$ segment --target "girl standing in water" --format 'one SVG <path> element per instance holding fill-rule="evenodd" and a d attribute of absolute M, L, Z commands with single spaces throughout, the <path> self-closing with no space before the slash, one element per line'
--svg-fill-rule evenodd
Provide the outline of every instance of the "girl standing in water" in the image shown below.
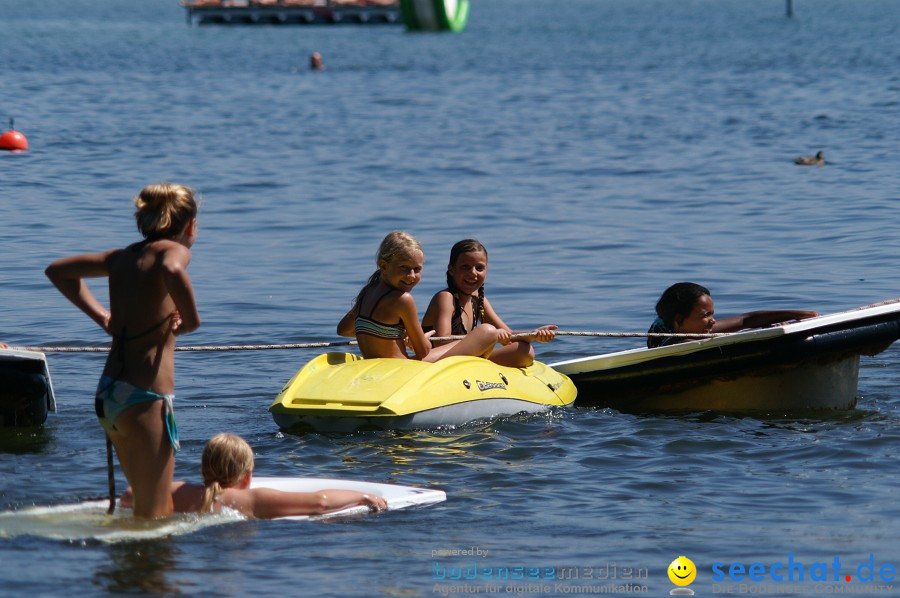
<path fill-rule="evenodd" d="M 357 296 L 351 309 L 338 324 L 337 333 L 343 336 L 356 337 L 363 358 L 389 357 L 394 358 L 407 358 L 406 341 L 410 345 L 416 359 L 431 362 L 453 355 L 489 357 L 499 339 L 499 331 L 492 326 L 480 327 L 477 334 L 469 335 L 464 340 L 452 342 L 433 348 L 419 322 L 417 309 L 411 291 L 420 281 L 424 260 L 423 248 L 414 237 L 402 231 L 394 231 L 384 238 L 376 256 L 377 269 Z"/>
<path fill-rule="evenodd" d="M 534 362 L 534 352 L 531 341 L 548 342 L 554 338 L 557 325 L 546 325 L 529 332 L 529 336 L 521 340 L 510 342 L 510 336 L 514 333 L 495 312 L 484 291 L 488 260 L 486 248 L 476 239 L 466 239 L 456 243 L 451 249 L 447 275 L 447 288 L 434 295 L 423 318 L 422 325 L 426 331 L 434 330 L 437 336 L 470 335 L 484 326 L 491 326 L 498 331 L 499 342 L 506 345 L 492 352 L 489 358 L 498 364 L 510 367 L 526 367 Z"/>
<path fill-rule="evenodd" d="M 134 516 L 152 518 L 168 516 L 173 512 L 171 489 L 175 463 L 175 452 L 179 447 L 173 407 L 174 391 L 174 352 L 177 336 L 197 329 L 200 323 L 191 282 L 186 271 L 197 232 L 197 205 L 192 190 L 181 185 L 165 183 L 146 186 L 135 199 L 137 226 L 145 239 L 125 248 L 64 258 L 52 263 L 44 272 L 61 293 L 114 338 L 96 393 L 95 406 L 98 417 L 116 450 L 123 471 L 134 492 Z M 105 309 L 89 289 L 84 278 L 108 277 L 110 310 Z"/>

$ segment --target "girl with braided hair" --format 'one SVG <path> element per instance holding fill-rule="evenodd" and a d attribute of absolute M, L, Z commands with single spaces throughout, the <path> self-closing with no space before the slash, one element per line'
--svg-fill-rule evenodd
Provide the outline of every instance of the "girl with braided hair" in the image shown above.
<path fill-rule="evenodd" d="M 496 313 L 485 295 L 484 284 L 487 272 L 488 255 L 485 247 L 476 239 L 465 239 L 452 245 L 447 272 L 447 287 L 433 296 L 423 318 L 422 325 L 425 332 L 434 330 L 436 336 L 469 335 L 483 325 L 492 326 L 498 330 L 498 342 L 503 346 L 494 350 L 489 357 L 493 362 L 510 367 L 526 367 L 534 361 L 533 341 L 548 342 L 554 338 L 557 325 L 547 325 L 528 332 L 528 338 L 516 341 L 509 341 L 514 333 Z"/>

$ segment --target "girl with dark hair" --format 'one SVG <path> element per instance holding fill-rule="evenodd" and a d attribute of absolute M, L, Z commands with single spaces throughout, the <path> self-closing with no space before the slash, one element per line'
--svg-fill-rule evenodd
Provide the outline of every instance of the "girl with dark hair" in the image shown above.
<path fill-rule="evenodd" d="M 548 342 L 554 338 L 557 325 L 547 325 L 528 332 L 528 338 L 511 342 L 510 338 L 514 333 L 496 313 L 485 295 L 484 286 L 487 270 L 488 257 L 485 247 L 475 239 L 466 239 L 456 243 L 451 249 L 447 273 L 447 287 L 433 296 L 422 321 L 423 329 L 427 331 L 435 330 L 435 336 L 469 335 L 483 326 L 492 326 L 498 330 L 498 342 L 504 346 L 493 351 L 489 357 L 493 362 L 510 367 L 526 367 L 534 361 L 533 341 Z"/>
<path fill-rule="evenodd" d="M 708 290 L 699 284 L 688 282 L 681 282 L 673 285 L 664 291 L 656 305 L 656 312 L 658 316 L 649 329 L 648 333 L 665 334 L 669 333 L 688 334 L 727 333 L 750 328 L 760 328 L 790 321 L 819 316 L 818 312 L 801 310 L 765 310 L 750 312 L 717 321 L 714 317 L 714 303 Z M 673 344 L 691 339 L 683 337 L 651 337 L 646 341 L 649 348 Z"/>

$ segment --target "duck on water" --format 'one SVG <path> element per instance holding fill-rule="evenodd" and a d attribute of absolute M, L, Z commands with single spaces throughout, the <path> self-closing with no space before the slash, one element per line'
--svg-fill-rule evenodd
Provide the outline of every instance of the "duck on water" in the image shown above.
<path fill-rule="evenodd" d="M 823 151 L 818 151 L 815 156 L 805 156 L 799 157 L 794 160 L 795 164 L 802 165 L 811 165 L 820 166 L 825 164 L 825 161 Z"/>

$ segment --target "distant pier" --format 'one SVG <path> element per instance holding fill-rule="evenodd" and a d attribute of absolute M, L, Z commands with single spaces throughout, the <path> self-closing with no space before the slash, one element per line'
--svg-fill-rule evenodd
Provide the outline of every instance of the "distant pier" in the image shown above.
<path fill-rule="evenodd" d="M 403 22 L 399 0 L 185 0 L 180 3 L 186 9 L 188 22 L 192 25 L 272 25 L 291 24 L 296 25 L 321 24 L 399 24 Z"/>

